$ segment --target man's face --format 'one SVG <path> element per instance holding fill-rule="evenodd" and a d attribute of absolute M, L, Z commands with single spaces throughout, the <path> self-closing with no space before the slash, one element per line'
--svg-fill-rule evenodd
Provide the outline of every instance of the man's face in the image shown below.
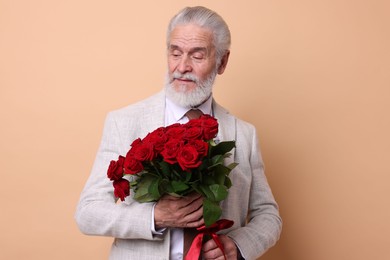
<path fill-rule="evenodd" d="M 196 92 L 205 85 L 212 85 L 217 72 L 216 65 L 216 51 L 213 42 L 213 35 L 211 30 L 203 28 L 193 24 L 186 25 L 181 25 L 174 28 L 170 36 L 168 50 L 168 82 L 172 91 L 190 96 L 192 92 Z M 211 95 L 211 88 L 209 91 Z M 208 98 L 207 95 L 204 99 Z M 212 86 L 206 86 L 210 88 Z"/>

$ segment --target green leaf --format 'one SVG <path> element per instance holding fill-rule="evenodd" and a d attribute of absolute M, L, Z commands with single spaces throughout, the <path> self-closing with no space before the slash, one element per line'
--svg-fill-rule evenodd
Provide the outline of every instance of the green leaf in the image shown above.
<path fill-rule="evenodd" d="M 169 180 L 164 180 L 164 191 L 169 194 L 174 193 L 174 189 L 173 189 L 171 181 L 170 183 Z"/>
<path fill-rule="evenodd" d="M 211 168 L 223 163 L 224 156 L 222 155 L 216 155 L 212 157 L 211 160 L 211 165 L 208 167 Z"/>
<path fill-rule="evenodd" d="M 184 182 L 187 182 L 185 183 L 189 182 L 192 176 L 192 173 L 190 172 L 186 172 L 188 171 L 182 173 L 182 174 L 184 177 Z"/>
<path fill-rule="evenodd" d="M 223 185 L 215 184 L 209 186 L 211 192 L 213 193 L 215 200 L 216 201 L 218 202 L 223 200 L 227 197 L 228 193 L 228 192 L 227 188 Z"/>
<path fill-rule="evenodd" d="M 215 183 L 218 184 L 223 185 L 226 177 L 229 172 L 230 171 L 225 169 L 227 169 L 226 167 L 221 165 L 221 166 L 216 168 L 214 172 L 215 179 Z"/>
<path fill-rule="evenodd" d="M 211 162 L 206 156 L 202 161 L 202 163 L 198 168 L 199 171 L 201 172 L 207 169 L 208 167 L 211 163 Z"/>
<path fill-rule="evenodd" d="M 184 191 L 190 187 L 186 184 L 180 181 L 171 181 L 171 184 L 173 188 L 174 193 L 181 193 L 179 192 Z"/>
<path fill-rule="evenodd" d="M 202 194 L 203 196 L 203 193 L 199 187 L 200 186 L 196 184 L 192 184 L 191 186 L 192 190 L 193 190 L 199 194 Z"/>
<path fill-rule="evenodd" d="M 234 169 L 238 164 L 239 163 L 234 162 L 230 164 L 226 166 L 226 167 L 230 169 L 230 171 Z"/>
<path fill-rule="evenodd" d="M 206 198 L 203 201 L 203 215 L 206 227 L 207 226 L 209 226 L 216 222 L 220 217 L 222 213 L 222 211 L 218 203 L 212 201 Z"/>
<path fill-rule="evenodd" d="M 158 177 L 150 175 L 142 175 L 137 181 L 137 188 L 134 195 L 134 199 L 140 202 L 149 202 L 154 201 L 160 198 L 159 192 L 156 193 L 155 190 L 156 184 L 158 187 Z M 153 190 L 154 194 L 151 193 L 149 189 L 149 188 L 154 185 L 154 186 Z"/>
<path fill-rule="evenodd" d="M 228 177 L 226 177 L 224 182 L 224 186 L 225 185 L 228 190 L 232 185 L 231 179 Z"/>
<path fill-rule="evenodd" d="M 216 183 L 216 180 L 213 175 L 212 175 L 206 174 L 208 175 L 204 175 L 203 178 L 202 184 L 204 184 L 208 186 Z"/>
<path fill-rule="evenodd" d="M 221 175 L 228 175 L 230 171 L 230 169 L 225 166 L 221 164 L 222 165 L 218 165 L 213 169 L 216 174 Z"/>
<path fill-rule="evenodd" d="M 224 159 L 230 157 L 231 155 L 231 153 L 225 153 L 227 154 L 220 155 L 216 155 L 212 157 L 210 161 L 211 161 L 210 165 L 209 165 L 208 169 L 210 169 L 219 165 L 224 165 Z M 233 162 L 230 166 L 232 167 L 232 169 L 237 165 L 233 165 Z"/>
<path fill-rule="evenodd" d="M 210 148 L 211 157 L 215 156 L 216 155 L 222 155 L 229 152 L 230 151 L 235 147 L 235 141 L 223 141 L 225 142 L 221 142 L 214 146 L 211 145 Z"/>
<path fill-rule="evenodd" d="M 151 181 L 149 188 L 149 192 L 151 196 L 151 197 L 156 198 L 162 197 L 161 196 L 161 195 L 159 191 L 159 187 L 160 179 L 156 178 L 155 179 Z"/>
<path fill-rule="evenodd" d="M 159 192 L 160 194 L 164 194 L 168 192 L 168 190 L 172 191 L 172 187 L 170 185 L 169 181 L 166 179 L 161 179 L 159 183 Z"/>
<path fill-rule="evenodd" d="M 159 163 L 160 167 L 162 172 L 164 176 L 170 176 L 171 169 L 170 164 L 166 163 L 168 162 L 162 161 L 160 162 Z"/>
<path fill-rule="evenodd" d="M 211 191 L 209 186 L 207 185 L 199 185 L 199 188 L 204 196 L 205 197 L 213 201 L 215 201 L 215 198 L 213 192 Z"/>

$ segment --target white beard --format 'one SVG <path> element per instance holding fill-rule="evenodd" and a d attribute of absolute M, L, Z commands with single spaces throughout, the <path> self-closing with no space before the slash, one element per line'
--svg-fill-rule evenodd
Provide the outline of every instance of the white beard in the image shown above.
<path fill-rule="evenodd" d="M 182 74 L 178 72 L 173 72 L 172 77 L 167 73 L 165 85 L 165 91 L 167 96 L 171 101 L 180 106 L 186 108 L 191 108 L 196 107 L 200 105 L 204 102 L 211 96 L 212 90 L 213 85 L 217 74 L 217 70 L 214 70 L 204 81 L 200 81 L 197 77 L 190 73 Z M 175 78 L 186 78 L 191 80 L 195 82 L 196 86 L 192 91 L 188 91 L 186 85 L 180 85 L 178 90 L 176 90 L 172 83 Z"/>

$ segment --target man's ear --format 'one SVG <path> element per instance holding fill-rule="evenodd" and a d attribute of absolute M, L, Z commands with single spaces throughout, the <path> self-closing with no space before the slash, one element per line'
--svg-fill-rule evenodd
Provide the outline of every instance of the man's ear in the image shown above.
<path fill-rule="evenodd" d="M 223 74 L 227 65 L 230 53 L 230 50 L 227 50 L 225 54 L 223 56 L 221 60 L 221 63 L 219 67 L 218 68 L 218 74 Z"/>

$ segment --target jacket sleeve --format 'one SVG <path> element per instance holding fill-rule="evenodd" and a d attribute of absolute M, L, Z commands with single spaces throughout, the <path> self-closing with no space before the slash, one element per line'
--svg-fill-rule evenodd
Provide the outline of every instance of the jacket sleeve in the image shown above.
<path fill-rule="evenodd" d="M 125 201 L 118 203 L 114 195 L 112 183 L 107 177 L 107 169 L 111 160 L 117 160 L 119 155 L 124 152 L 127 144 L 123 143 L 115 117 L 115 113 L 111 112 L 107 116 L 104 127 L 102 140 L 90 175 L 80 197 L 75 216 L 76 221 L 80 230 L 87 235 L 95 235 L 108 236 L 126 239 L 145 239 L 149 240 L 158 239 L 163 239 L 159 236 L 153 236 L 151 229 L 153 203 L 139 203 L 134 201 L 131 197 L 127 197 Z"/>
<path fill-rule="evenodd" d="M 242 226 L 229 232 L 227 235 L 233 239 L 240 250 L 242 255 L 246 259 L 255 259 L 261 256 L 271 247 L 276 244 L 280 236 L 282 225 L 282 221 L 280 217 L 278 207 L 264 173 L 264 168 L 260 152 L 258 148 L 258 141 L 255 128 L 251 125 L 244 127 L 243 132 L 239 133 L 248 149 L 241 154 L 235 154 L 244 167 L 245 174 L 251 174 L 251 180 L 249 189 L 248 209 L 247 222 Z M 248 163 L 249 167 L 244 166 Z"/>

